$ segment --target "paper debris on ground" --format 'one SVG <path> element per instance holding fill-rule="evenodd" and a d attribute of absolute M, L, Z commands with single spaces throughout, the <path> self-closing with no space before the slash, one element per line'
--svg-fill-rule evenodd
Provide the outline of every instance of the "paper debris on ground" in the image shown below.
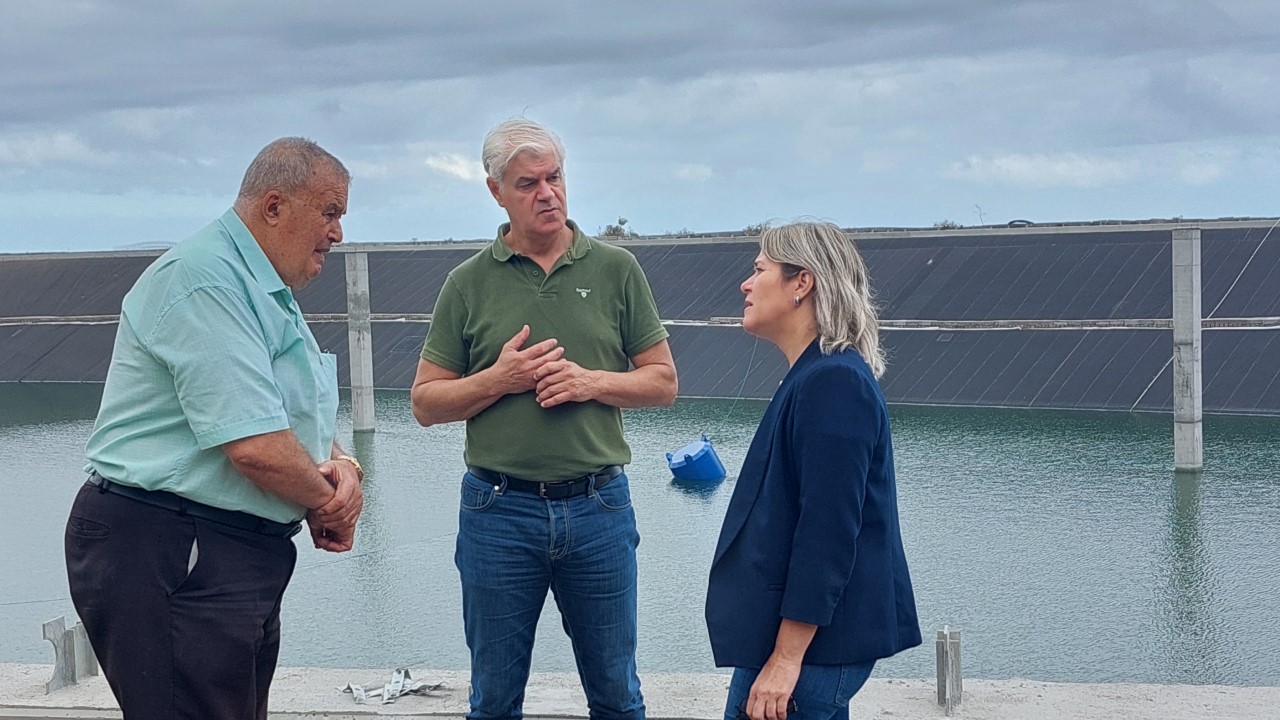
<path fill-rule="evenodd" d="M 406 695 L 433 696 L 435 692 L 446 688 L 444 683 L 429 684 L 423 681 L 414 681 L 408 668 L 399 668 L 394 671 L 390 682 L 381 685 L 374 683 L 362 685 L 349 684 L 338 689 L 342 692 L 352 694 L 355 704 L 365 704 L 375 700 L 380 704 L 392 704 L 398 698 Z"/>

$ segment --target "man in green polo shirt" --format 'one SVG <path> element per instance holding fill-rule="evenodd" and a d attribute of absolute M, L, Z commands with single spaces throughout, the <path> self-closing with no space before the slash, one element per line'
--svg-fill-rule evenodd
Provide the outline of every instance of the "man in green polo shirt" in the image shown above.
<path fill-rule="evenodd" d="M 125 718 L 132 720 L 187 718 L 264 718 L 280 642 L 280 600 L 294 568 L 297 553 L 291 537 L 306 519 L 315 547 L 336 553 L 351 549 L 362 504 L 359 464 L 334 443 L 337 402 L 336 357 L 320 350 L 292 294 L 318 276 L 331 246 L 341 242 L 350 175 L 337 159 L 310 140 L 285 137 L 266 146 L 250 164 L 234 206 L 220 218 L 164 254 L 146 270 L 123 300 L 116 340 L 98 417 L 87 447 L 89 478 L 73 504 L 64 539 L 71 597 Z"/>
<path fill-rule="evenodd" d="M 489 190 L 508 216 L 492 244 L 451 271 L 436 303 L 412 391 L 414 417 L 424 426 L 466 420 L 466 473 L 462 480 L 460 517 L 455 560 L 461 575 L 465 634 L 471 654 L 471 719 L 521 718 L 536 625 L 549 588 L 561 612 L 593 718 L 644 718 L 644 705 L 636 670 L 636 547 L 639 540 L 623 466 L 632 458 L 623 434 L 620 408 L 670 405 L 676 396 L 676 373 L 665 331 L 642 269 L 629 251 L 588 238 L 567 216 L 563 146 L 553 132 L 521 117 L 500 124 L 484 139 L 483 156 Z"/>

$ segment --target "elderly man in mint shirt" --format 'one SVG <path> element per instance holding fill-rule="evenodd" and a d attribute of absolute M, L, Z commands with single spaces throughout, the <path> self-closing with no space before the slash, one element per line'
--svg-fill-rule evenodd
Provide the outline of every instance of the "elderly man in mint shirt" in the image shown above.
<path fill-rule="evenodd" d="M 292 294 L 319 275 L 332 246 L 341 242 L 350 175 L 338 160 L 309 139 L 284 138 L 267 145 L 250 164 L 233 209 L 163 255 L 145 271 L 124 300 L 101 407 L 87 449 L 89 478 L 74 500 L 64 539 L 72 599 L 125 718 L 266 718 L 268 692 L 279 652 L 281 599 L 297 559 L 293 538 L 305 520 L 316 548 L 332 552 L 350 550 L 362 504 L 360 464 L 334 443 L 337 400 L 336 359 L 319 348 Z"/>

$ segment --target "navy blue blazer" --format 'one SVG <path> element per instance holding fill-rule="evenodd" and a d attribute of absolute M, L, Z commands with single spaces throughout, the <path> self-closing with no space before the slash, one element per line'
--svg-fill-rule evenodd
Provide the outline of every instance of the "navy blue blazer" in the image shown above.
<path fill-rule="evenodd" d="M 884 658 L 921 643 L 919 623 L 900 531 L 889 420 L 886 405 L 875 377 L 856 349 L 823 356 L 816 341 L 808 347 L 787 374 L 763 416 L 742 467 L 723 524 L 711 570 L 705 612 L 716 666 L 762 668 L 772 652 L 782 617 L 819 626 L 803 662 L 810 664 L 860 663 Z"/>

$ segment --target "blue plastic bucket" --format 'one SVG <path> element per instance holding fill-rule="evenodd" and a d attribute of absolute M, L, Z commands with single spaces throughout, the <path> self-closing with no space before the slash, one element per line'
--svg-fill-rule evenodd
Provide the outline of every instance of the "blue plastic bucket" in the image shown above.
<path fill-rule="evenodd" d="M 671 472 L 676 479 L 688 481 L 698 481 L 702 482 L 723 480 L 726 476 L 725 468 L 708 438 L 704 434 L 700 439 L 666 455 Z"/>

